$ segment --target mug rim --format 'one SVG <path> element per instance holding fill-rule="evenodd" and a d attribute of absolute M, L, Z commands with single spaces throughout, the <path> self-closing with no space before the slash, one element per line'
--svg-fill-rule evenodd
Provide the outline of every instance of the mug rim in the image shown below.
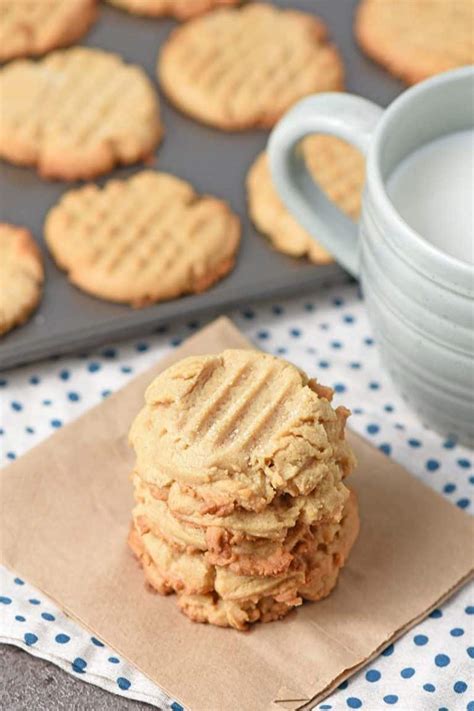
<path fill-rule="evenodd" d="M 381 206 L 384 218 L 391 222 L 397 235 L 402 235 L 406 247 L 416 249 L 421 257 L 430 260 L 431 266 L 435 268 L 437 279 L 452 287 L 461 280 L 463 287 L 472 293 L 473 289 L 474 264 L 469 263 L 443 251 L 424 238 L 403 219 L 396 209 L 387 192 L 381 169 L 381 152 L 386 132 L 398 113 L 404 112 L 409 104 L 416 100 L 420 100 L 421 95 L 427 90 L 469 76 L 474 80 L 474 64 L 464 67 L 447 71 L 426 80 L 406 90 L 389 105 L 385 111 L 383 117 L 376 130 L 368 157 L 368 182 L 377 204 Z M 433 270 L 429 270 L 430 276 L 434 277 Z"/>

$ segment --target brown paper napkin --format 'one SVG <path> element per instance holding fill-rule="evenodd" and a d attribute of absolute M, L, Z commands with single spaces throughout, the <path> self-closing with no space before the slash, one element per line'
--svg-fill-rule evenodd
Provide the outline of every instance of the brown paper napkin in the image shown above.
<path fill-rule="evenodd" d="M 319 701 L 337 685 L 461 586 L 472 573 L 474 521 L 356 435 L 348 433 L 360 464 L 350 481 L 359 495 L 362 531 L 335 591 L 325 602 L 306 604 L 283 621 L 258 626 L 246 633 L 195 624 L 179 613 L 173 597 L 164 598 L 146 591 L 142 573 L 125 544 L 133 498 L 128 477 L 134 458 L 126 443 L 131 419 L 142 405 L 144 388 L 157 373 L 179 358 L 192 354 L 218 352 L 227 347 L 250 347 L 248 342 L 227 319 L 221 318 L 193 337 L 171 355 L 98 406 L 26 454 L 2 472 L 0 488 L 1 533 L 0 560 L 55 600 L 63 609 L 115 649 L 181 703 L 194 711 L 251 711 L 267 709 L 296 709 Z"/>

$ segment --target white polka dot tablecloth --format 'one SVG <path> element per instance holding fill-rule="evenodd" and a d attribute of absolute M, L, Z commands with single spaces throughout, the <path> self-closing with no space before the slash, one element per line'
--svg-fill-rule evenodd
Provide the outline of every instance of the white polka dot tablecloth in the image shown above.
<path fill-rule="evenodd" d="M 335 404 L 343 403 L 352 409 L 351 427 L 457 506 L 469 512 L 474 508 L 473 453 L 427 429 L 418 421 L 398 395 L 379 362 L 378 353 L 356 286 L 350 285 L 303 298 L 247 306 L 229 314 L 239 328 L 261 348 L 287 358 L 335 389 Z M 403 637 L 316 707 L 320 711 L 341 711 L 349 709 L 417 711 L 474 711 L 474 640 L 474 586 L 470 584 Z M 194 321 L 161 328 L 151 337 L 106 347 L 75 357 L 54 359 L 0 374 L 2 404 L 0 430 L 1 464 L 6 464 L 116 390 L 180 343 L 205 323 Z M 53 603 L 14 573 L 0 568 L 0 641 L 18 645 L 33 654 L 51 660 L 65 670 L 117 694 L 146 701 L 166 710 L 179 711 L 182 706 L 119 657 L 116 653 L 64 615 Z"/>

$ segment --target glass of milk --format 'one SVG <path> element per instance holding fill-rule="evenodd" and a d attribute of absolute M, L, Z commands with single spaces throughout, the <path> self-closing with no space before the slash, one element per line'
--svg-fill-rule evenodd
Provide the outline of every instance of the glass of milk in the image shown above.
<path fill-rule="evenodd" d="M 314 95 L 298 103 L 275 127 L 268 144 L 273 179 L 282 200 L 300 223 L 332 252 L 338 261 L 361 282 L 369 315 L 385 363 L 400 390 L 426 424 L 473 447 L 474 441 L 474 66 L 440 74 L 407 90 L 385 110 L 360 97 L 337 93 Z M 310 176 L 296 146 L 304 136 L 314 133 L 332 134 L 351 143 L 366 155 L 366 182 L 359 225 L 354 224 L 326 199 Z"/>

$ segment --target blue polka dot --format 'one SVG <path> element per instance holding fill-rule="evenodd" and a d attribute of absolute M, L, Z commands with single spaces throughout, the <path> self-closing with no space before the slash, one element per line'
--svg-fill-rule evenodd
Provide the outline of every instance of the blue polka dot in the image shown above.
<path fill-rule="evenodd" d="M 462 468 L 470 468 L 471 464 L 471 463 L 468 459 L 462 458 L 457 460 L 457 464 Z"/>
<path fill-rule="evenodd" d="M 443 492 L 447 494 L 453 493 L 456 489 L 456 485 L 453 483 L 447 483 L 443 488 Z"/>
<path fill-rule="evenodd" d="M 448 439 L 443 443 L 443 447 L 446 449 L 453 449 L 456 445 L 456 441 L 453 439 Z"/>
<path fill-rule="evenodd" d="M 47 621 L 54 621 L 55 619 L 55 617 L 50 613 L 44 612 L 40 614 L 42 618 Z"/>
<path fill-rule="evenodd" d="M 332 709 L 332 706 L 328 704 L 322 704 L 324 705 L 320 705 L 319 708 L 322 711 L 326 711 Z"/>
<path fill-rule="evenodd" d="M 257 338 L 261 340 L 268 340 L 270 337 L 270 333 L 266 330 L 261 330 L 257 332 Z"/>
<path fill-rule="evenodd" d="M 344 304 L 344 300 L 342 298 L 338 297 L 337 297 L 332 300 L 332 304 L 337 307 L 339 307 L 343 305 Z"/>
<path fill-rule="evenodd" d="M 138 342 L 135 347 L 137 352 L 146 352 L 149 348 L 149 344 L 145 342 Z"/>
<path fill-rule="evenodd" d="M 6 457 L 11 460 L 15 460 L 16 458 L 16 454 L 14 452 L 10 451 L 8 453 L 7 451 Z"/>
<path fill-rule="evenodd" d="M 436 666 L 441 667 L 445 667 L 449 665 L 451 660 L 450 661 L 450 657 L 445 654 L 439 654 L 435 656 L 435 662 Z"/>
<path fill-rule="evenodd" d="M 159 326 L 158 326 L 155 331 L 158 334 L 163 334 L 167 332 L 169 330 L 167 325 L 163 324 Z"/>
<path fill-rule="evenodd" d="M 71 402 L 75 402 L 79 401 L 80 397 L 78 393 L 73 391 L 68 393 L 68 398 Z"/>
<path fill-rule="evenodd" d="M 459 637 L 464 635 L 464 629 L 457 627 L 459 628 L 452 628 L 450 632 L 451 636 L 455 637 Z"/>
<path fill-rule="evenodd" d="M 434 609 L 429 615 L 430 618 L 435 619 L 441 618 L 443 615 L 442 610 L 438 609 Z"/>
<path fill-rule="evenodd" d="M 474 648 L 472 645 L 470 648 L 469 646 L 466 650 L 467 653 L 470 658 L 474 658 Z"/>
<path fill-rule="evenodd" d="M 340 690 L 344 690 L 348 687 L 349 683 L 347 679 L 339 684 L 337 688 Z"/>
<path fill-rule="evenodd" d="M 30 604 L 35 605 L 40 605 L 41 603 L 41 601 L 35 598 L 33 598 L 28 600 Z"/>
<path fill-rule="evenodd" d="M 405 679 L 408 679 L 415 675 L 415 669 L 411 667 L 407 667 L 403 669 L 402 669 L 400 673 L 401 677 Z"/>
<path fill-rule="evenodd" d="M 14 583 L 17 585 L 21 585 L 20 586 L 24 585 L 24 581 L 21 578 L 17 577 L 14 579 Z"/>
<path fill-rule="evenodd" d="M 70 637 L 67 635 L 62 633 L 55 635 L 55 641 L 59 644 L 65 644 L 69 642 L 70 641 Z"/>
<path fill-rule="evenodd" d="M 56 429 L 61 427 L 62 425 L 62 421 L 56 418 L 52 420 L 51 421 L 50 423 L 52 427 Z"/>
<path fill-rule="evenodd" d="M 360 699 L 356 697 L 349 697 L 346 701 L 347 706 L 352 709 L 358 709 L 362 707 L 362 703 Z"/>
<path fill-rule="evenodd" d="M 242 311 L 242 316 L 247 319 L 250 320 L 254 318 L 255 317 L 255 313 L 253 310 L 249 309 L 246 309 Z"/>
<path fill-rule="evenodd" d="M 25 616 L 17 615 L 15 617 L 15 621 L 16 620 L 20 622 L 25 622 L 26 620 Z"/>
<path fill-rule="evenodd" d="M 386 704 L 393 705 L 397 703 L 398 701 L 398 696 L 396 695 L 391 694 L 383 697 L 383 699 Z"/>
<path fill-rule="evenodd" d="M 60 379 L 65 380 L 63 381 L 69 380 L 70 376 L 70 372 L 67 370 L 61 370 L 59 374 Z"/>
<path fill-rule="evenodd" d="M 408 441 L 409 447 L 416 448 L 421 447 L 422 444 L 420 440 L 413 438 L 408 439 Z"/>
<path fill-rule="evenodd" d="M 429 640 L 427 636 L 425 635 L 419 634 L 414 637 L 414 643 L 418 646 L 423 646 L 427 644 Z"/>
<path fill-rule="evenodd" d="M 470 484 L 474 484 L 474 476 L 470 476 L 469 479 Z"/>
<path fill-rule="evenodd" d="M 360 369 L 361 367 L 361 363 L 357 362 L 358 361 L 354 361 L 349 364 L 349 365 L 351 369 Z"/>
<path fill-rule="evenodd" d="M 306 303 L 304 306 L 304 310 L 308 312 L 313 312 L 314 310 L 314 304 L 310 303 Z"/>
<path fill-rule="evenodd" d="M 381 654 L 386 657 L 392 655 L 394 651 L 394 646 L 395 645 L 391 644 L 384 650 L 383 650 Z"/>
<path fill-rule="evenodd" d="M 329 324 L 327 323 L 323 323 L 319 324 L 319 326 L 320 329 L 325 331 L 329 330 Z"/>
<path fill-rule="evenodd" d="M 366 680 L 370 682 L 376 682 L 381 678 L 381 674 L 378 670 L 372 669 L 368 671 L 367 671 L 365 675 Z"/>
<path fill-rule="evenodd" d="M 459 694 L 464 693 L 467 689 L 467 684 L 463 681 L 456 681 L 453 687 L 454 691 Z"/>
<path fill-rule="evenodd" d="M 466 711 L 474 711 L 474 700 L 472 701 L 471 701 L 467 704 Z M 445 710 L 448 711 L 448 709 Z M 439 711 L 441 711 L 440 709 Z"/>
<path fill-rule="evenodd" d="M 281 315 L 284 311 L 283 307 L 279 305 L 273 305 L 272 308 L 272 312 L 276 315 Z M 313 304 L 307 303 L 309 304 L 305 304 L 304 308 L 306 311 L 310 311 L 314 310 L 314 308 Z"/>
<path fill-rule="evenodd" d="M 472 605 L 465 607 L 465 612 L 470 615 L 474 614 L 474 606 L 470 606 Z"/>
<path fill-rule="evenodd" d="M 379 432 L 380 428 L 377 424 L 369 424 L 366 429 L 369 434 L 376 434 Z"/>
<path fill-rule="evenodd" d="M 50 399 L 46 399 L 42 401 L 42 404 L 45 406 L 49 406 L 53 403 L 52 402 Z"/>
<path fill-rule="evenodd" d="M 22 404 L 17 401 L 13 401 L 12 400 L 11 405 L 12 410 L 17 411 L 22 411 L 23 407 Z"/>
<path fill-rule="evenodd" d="M 355 320 L 354 316 L 350 315 L 346 315 L 343 317 L 343 321 L 348 324 L 351 324 L 355 322 Z"/>
<path fill-rule="evenodd" d="M 432 693 L 436 690 L 434 685 L 430 683 L 427 683 L 423 685 L 423 689 L 428 692 L 431 693 Z"/>
<path fill-rule="evenodd" d="M 470 504 L 470 500 L 466 498 L 460 498 L 456 503 L 459 508 L 463 509 L 467 508 Z"/>
<path fill-rule="evenodd" d="M 90 373 L 94 373 L 100 370 L 101 366 L 101 364 L 95 361 L 88 364 L 87 368 Z"/>
<path fill-rule="evenodd" d="M 100 647 L 104 647 L 104 643 L 100 640 L 95 637 L 91 637 L 91 641 L 95 646 Z"/>
<path fill-rule="evenodd" d="M 325 368 L 325 369 L 330 367 L 330 366 L 329 362 L 325 360 L 321 360 L 318 365 L 319 365 L 320 368 Z"/>
<path fill-rule="evenodd" d="M 107 389 L 101 392 L 101 396 L 104 398 L 107 398 L 111 393 L 111 391 Z"/>
<path fill-rule="evenodd" d="M 369 384 L 369 388 L 373 390 L 377 390 L 380 388 L 380 384 L 379 383 L 375 381 L 371 381 Z"/>
<path fill-rule="evenodd" d="M 29 646 L 33 645 L 38 641 L 38 637 L 35 634 L 31 633 L 25 633 L 24 636 L 24 640 L 27 646 Z"/>
<path fill-rule="evenodd" d="M 116 657 L 112 656 L 108 658 L 108 661 L 113 664 L 117 664 L 121 661 Z"/>
<path fill-rule="evenodd" d="M 388 443 L 383 443 L 379 445 L 379 450 L 383 452 L 385 454 L 389 456 L 391 453 L 392 449 L 390 444 Z"/>
<path fill-rule="evenodd" d="M 123 374 L 129 374 L 133 371 L 132 367 L 123 365 L 120 369 Z M 171 340 L 171 346 L 176 347 L 180 345 L 181 341 L 179 338 L 176 338 Z"/>
<path fill-rule="evenodd" d="M 384 407 L 384 410 L 387 412 L 393 412 L 394 410 L 394 406 L 390 404 L 386 404 Z"/>
<path fill-rule="evenodd" d="M 107 348 L 102 351 L 102 356 L 108 359 L 112 359 L 116 357 L 117 353 L 116 349 L 112 348 Z"/>
<path fill-rule="evenodd" d="M 427 459 L 425 466 L 428 471 L 436 471 L 440 466 L 440 464 L 438 460 L 433 459 L 429 459 L 428 461 Z"/>
<path fill-rule="evenodd" d="M 173 703 L 172 701 L 171 707 L 172 711 L 184 711 L 184 709 L 178 702 L 174 701 Z M 330 709 L 331 708 L 330 706 L 326 706 L 326 708 Z"/>
<path fill-rule="evenodd" d="M 364 410 L 361 408 L 354 408 L 353 410 L 353 414 L 358 414 L 356 415 L 363 414 Z"/>
<path fill-rule="evenodd" d="M 25 431 L 29 434 L 34 434 L 35 432 L 34 428 L 27 426 L 26 428 L 25 426 Z"/>
<path fill-rule="evenodd" d="M 282 355 L 287 353 L 287 349 L 284 347 L 279 347 L 276 349 L 276 353 Z"/>
<path fill-rule="evenodd" d="M 334 386 L 334 391 L 337 393 L 342 393 L 346 391 L 346 387 L 344 384 L 340 383 L 336 383 Z"/>
<path fill-rule="evenodd" d="M 131 687 L 131 682 L 127 679 L 123 677 L 118 677 L 117 680 L 117 684 L 121 690 L 127 690 Z"/>
<path fill-rule="evenodd" d="M 7 380 L 2 378 L 1 380 L 0 378 L 0 387 L 6 387 L 8 382 Z"/>
<path fill-rule="evenodd" d="M 73 670 L 77 673 L 84 673 L 85 669 L 87 666 L 87 662 L 83 659 L 79 657 L 78 657 L 76 658 L 75 658 L 71 665 Z"/>
<path fill-rule="evenodd" d="M 40 378 L 37 376 L 31 376 L 29 379 L 29 383 L 33 385 L 36 385 L 40 383 Z"/>
<path fill-rule="evenodd" d="M 374 339 L 369 337 L 364 339 L 364 343 L 369 346 L 373 345 L 374 343 Z"/>
<path fill-rule="evenodd" d="M 343 346 L 341 342 L 336 340 L 330 343 L 330 346 L 334 349 L 341 349 Z"/>
<path fill-rule="evenodd" d="M 296 328 L 292 328 L 289 332 L 291 337 L 297 338 L 301 336 L 301 330 Z"/>
<path fill-rule="evenodd" d="M 12 603 L 12 599 L 6 596 L 0 596 L 0 604 L 9 605 Z"/>

